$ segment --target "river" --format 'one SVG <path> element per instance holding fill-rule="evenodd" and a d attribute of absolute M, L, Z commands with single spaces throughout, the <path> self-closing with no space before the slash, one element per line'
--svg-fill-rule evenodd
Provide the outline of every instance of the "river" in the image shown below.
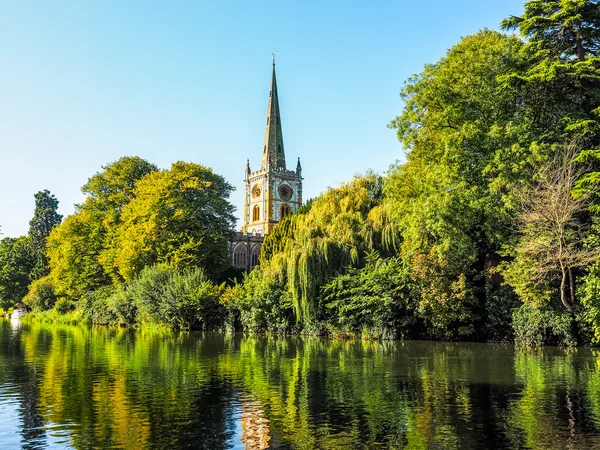
<path fill-rule="evenodd" d="M 0 324 L 0 448 L 70 448 L 319 449 L 427 449 L 515 448 L 572 449 L 600 448 L 600 351 L 592 349 L 567 350 L 554 348 L 526 352 L 507 345 L 411 341 L 405 342 L 365 342 L 293 337 L 261 337 L 238 334 L 175 333 L 161 331 L 94 328 L 21 323 L 2 320 Z"/>

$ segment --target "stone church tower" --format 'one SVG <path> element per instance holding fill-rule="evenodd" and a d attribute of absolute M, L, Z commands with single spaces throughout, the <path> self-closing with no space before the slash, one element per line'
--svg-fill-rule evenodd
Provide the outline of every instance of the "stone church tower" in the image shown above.
<path fill-rule="evenodd" d="M 296 170 L 287 170 L 286 163 L 275 70 L 275 63 L 273 59 L 273 66 L 266 121 L 266 125 L 260 169 L 252 173 L 249 160 L 246 165 L 245 182 L 245 199 L 242 231 L 237 235 L 235 240 L 232 244 L 232 263 L 234 267 L 243 268 L 249 270 L 258 264 L 258 257 L 263 237 L 271 233 L 275 225 L 286 215 L 297 211 L 302 204 L 302 181 L 300 159 L 298 158 Z"/>

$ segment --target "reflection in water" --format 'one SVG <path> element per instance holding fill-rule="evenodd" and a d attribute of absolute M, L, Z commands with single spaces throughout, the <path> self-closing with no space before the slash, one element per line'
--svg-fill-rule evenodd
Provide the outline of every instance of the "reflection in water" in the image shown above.
<path fill-rule="evenodd" d="M 457 343 L 332 341 L 316 339 L 160 332 L 155 331 L 34 325 L 15 327 L 8 321 L 0 321 L 0 448 L 92 447 L 111 448 L 299 449 L 394 448 L 422 449 L 509 448 L 600 448 L 600 352 L 584 349 L 570 352 L 552 348 L 522 353 L 509 346 Z"/>
<path fill-rule="evenodd" d="M 270 435 L 269 432 L 269 422 L 262 410 L 260 403 L 251 401 L 247 402 L 243 402 L 241 407 L 243 412 L 241 416 L 241 420 L 242 436 L 241 441 L 247 450 L 263 450 L 269 448 Z"/>

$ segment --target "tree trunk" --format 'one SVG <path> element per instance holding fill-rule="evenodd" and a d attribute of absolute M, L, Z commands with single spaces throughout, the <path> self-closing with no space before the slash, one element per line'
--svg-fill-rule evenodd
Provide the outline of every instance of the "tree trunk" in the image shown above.
<path fill-rule="evenodd" d="M 570 287 L 569 285 L 570 291 L 570 301 L 571 305 L 575 305 L 575 282 L 573 274 L 572 268 L 569 268 L 569 279 Z"/>
<path fill-rule="evenodd" d="M 565 307 L 569 312 L 572 312 L 572 308 L 571 304 L 567 301 L 566 294 L 565 296 L 566 286 L 567 272 L 565 268 L 562 268 L 562 275 L 560 291 L 561 297 L 561 301 Z"/>
<path fill-rule="evenodd" d="M 576 47 L 578 59 L 582 62 L 585 61 L 585 52 L 582 41 L 578 34 L 577 38 L 576 39 Z"/>

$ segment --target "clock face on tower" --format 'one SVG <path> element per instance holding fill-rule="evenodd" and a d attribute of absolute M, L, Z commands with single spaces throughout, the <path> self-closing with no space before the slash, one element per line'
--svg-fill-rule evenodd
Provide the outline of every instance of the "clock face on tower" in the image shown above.
<path fill-rule="evenodd" d="M 281 185 L 279 188 L 279 194 L 281 199 L 285 201 L 289 201 L 291 199 L 293 191 L 292 190 L 290 186 L 286 185 Z"/>

